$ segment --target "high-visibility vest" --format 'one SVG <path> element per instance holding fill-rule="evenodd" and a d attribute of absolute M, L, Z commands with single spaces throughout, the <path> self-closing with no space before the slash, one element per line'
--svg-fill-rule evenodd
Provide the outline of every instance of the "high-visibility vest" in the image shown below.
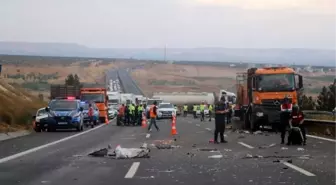
<path fill-rule="evenodd" d="M 155 105 L 152 105 L 150 109 L 150 118 L 156 118 L 156 111 L 154 111 L 154 109 Z"/>
<path fill-rule="evenodd" d="M 203 111 L 204 111 L 205 105 L 201 104 L 200 106 L 200 110 Z"/>
<path fill-rule="evenodd" d="M 186 104 L 183 109 L 185 110 L 183 111 L 187 111 L 188 110 L 188 106 Z"/>
<path fill-rule="evenodd" d="M 213 108 L 212 105 L 209 105 L 209 111 L 212 111 Z"/>
<path fill-rule="evenodd" d="M 195 104 L 193 107 L 193 111 L 197 111 L 197 106 Z"/>
<path fill-rule="evenodd" d="M 142 106 L 138 106 L 138 111 L 139 113 L 143 111 L 143 107 Z"/>
<path fill-rule="evenodd" d="M 285 104 L 281 104 L 281 111 L 286 111 L 284 112 L 288 111 L 290 111 L 288 112 L 292 111 L 292 104 L 291 103 L 287 103 Z"/>

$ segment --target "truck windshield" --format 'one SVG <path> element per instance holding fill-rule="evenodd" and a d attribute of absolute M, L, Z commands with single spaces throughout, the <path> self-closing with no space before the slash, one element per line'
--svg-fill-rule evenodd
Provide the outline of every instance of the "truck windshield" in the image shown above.
<path fill-rule="evenodd" d="M 294 74 L 271 74 L 269 75 L 262 75 L 258 76 L 257 81 L 257 87 L 259 91 L 267 91 L 271 92 L 280 91 L 291 91 L 295 90 L 295 80 Z"/>
<path fill-rule="evenodd" d="M 152 105 L 154 102 L 155 100 L 157 102 L 157 106 L 158 105 L 163 102 L 161 101 L 163 100 L 156 100 L 152 99 L 154 100 L 147 100 L 147 105 Z"/>
<path fill-rule="evenodd" d="M 118 99 L 109 99 L 108 102 L 110 104 L 118 104 L 119 103 Z"/>
<path fill-rule="evenodd" d="M 81 96 L 81 100 L 84 101 L 88 101 L 98 103 L 102 103 L 106 102 L 104 100 L 104 95 L 102 94 L 82 94 Z"/>
<path fill-rule="evenodd" d="M 61 111 L 76 110 L 77 108 L 77 103 L 76 101 L 62 100 L 58 100 L 54 101 L 51 101 L 49 105 L 50 109 L 53 110 L 57 111 Z"/>
<path fill-rule="evenodd" d="M 160 103 L 159 108 L 173 108 L 173 105 L 171 104 L 161 104 Z"/>

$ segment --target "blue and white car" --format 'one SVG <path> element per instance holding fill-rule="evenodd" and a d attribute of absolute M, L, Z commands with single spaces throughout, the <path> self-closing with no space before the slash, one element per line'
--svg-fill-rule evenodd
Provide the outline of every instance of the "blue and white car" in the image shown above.
<path fill-rule="evenodd" d="M 88 102 L 81 102 L 81 107 L 83 107 L 83 115 L 84 123 L 87 127 L 90 121 L 88 114 L 89 110 L 89 105 L 90 103 Z M 95 103 L 91 103 L 92 109 L 93 107 L 93 125 L 90 126 L 97 125 L 99 122 L 99 110 L 96 105 Z"/>
<path fill-rule="evenodd" d="M 54 99 L 49 102 L 49 113 L 54 117 L 55 121 L 52 125 L 51 122 L 48 126 L 48 130 L 63 129 L 75 128 L 78 131 L 82 131 L 84 128 L 84 123 L 83 108 L 80 104 L 80 100 L 74 99 Z"/>

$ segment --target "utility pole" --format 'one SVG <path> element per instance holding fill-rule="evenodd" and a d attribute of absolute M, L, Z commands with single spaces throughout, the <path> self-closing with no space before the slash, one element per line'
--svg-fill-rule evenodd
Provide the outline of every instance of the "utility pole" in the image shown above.
<path fill-rule="evenodd" d="M 164 62 L 166 62 L 166 46 L 165 44 L 164 51 Z"/>

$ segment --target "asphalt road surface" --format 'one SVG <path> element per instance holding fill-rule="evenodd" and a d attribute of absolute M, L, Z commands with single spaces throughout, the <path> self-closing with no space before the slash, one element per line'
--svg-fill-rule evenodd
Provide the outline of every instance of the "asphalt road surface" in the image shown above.
<path fill-rule="evenodd" d="M 7 185 L 21 184 L 26 185 L 37 185 L 41 184 L 56 185 L 108 185 L 115 184 L 130 185 L 134 184 L 159 185 L 183 184 L 204 185 L 210 184 L 219 185 L 246 185 L 250 184 L 257 185 L 295 184 L 306 185 L 330 185 L 335 184 L 335 142 L 309 138 L 306 146 L 288 146 L 279 144 L 279 136 L 272 133 L 265 133 L 258 135 L 234 132 L 230 130 L 226 131 L 227 144 L 213 144 L 208 142 L 213 136 L 214 122 L 201 122 L 197 119 L 177 117 L 177 134 L 174 138 L 170 135 L 171 129 L 171 120 L 163 120 L 157 121 L 161 131 L 157 132 L 154 127 L 152 132 L 147 133 L 146 129 L 139 127 L 116 127 L 114 121 L 107 125 L 102 125 L 80 133 L 73 132 L 37 133 L 23 137 L 0 142 L 0 185 Z M 141 147 L 145 142 L 151 149 L 150 158 L 126 159 L 115 159 L 107 157 L 91 157 L 87 155 L 98 149 L 104 148 L 109 145 L 114 148 L 119 144 L 123 147 Z M 173 149 L 158 149 L 154 146 L 163 143 L 178 146 Z"/>
<path fill-rule="evenodd" d="M 124 92 L 127 93 L 131 93 L 135 95 L 143 95 L 142 91 L 139 88 L 130 76 L 127 71 L 123 69 L 119 69 L 118 71 L 118 75 L 122 84 Z"/>

